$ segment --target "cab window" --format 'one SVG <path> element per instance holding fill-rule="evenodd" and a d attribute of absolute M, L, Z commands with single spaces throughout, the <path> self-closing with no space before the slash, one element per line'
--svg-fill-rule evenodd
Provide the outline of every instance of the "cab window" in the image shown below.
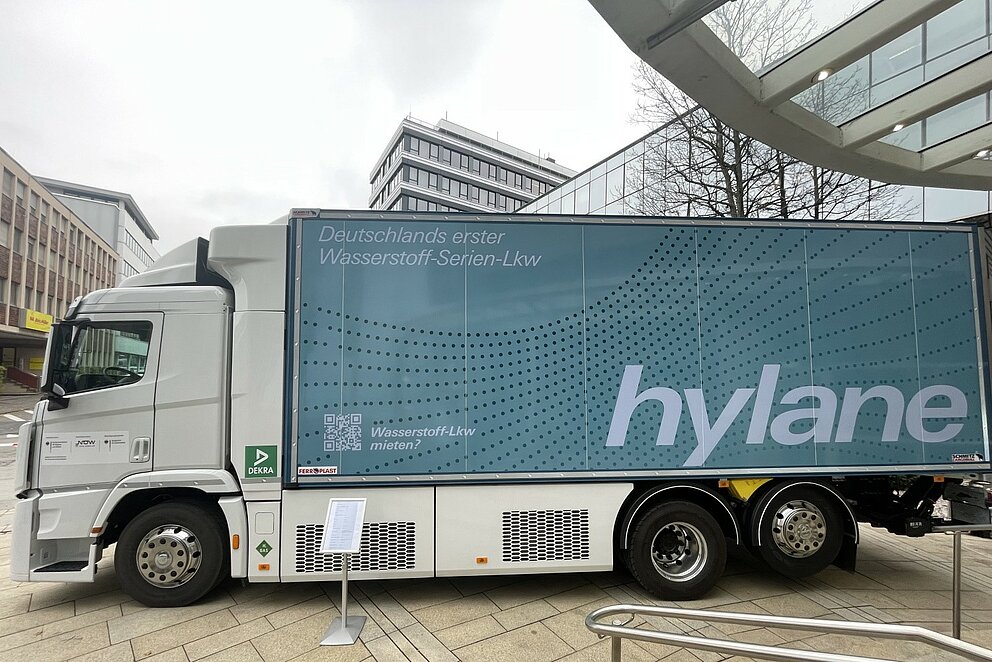
<path fill-rule="evenodd" d="M 150 322 L 117 322 L 83 323 L 76 328 L 68 351 L 57 352 L 52 358 L 56 361 L 52 374 L 55 383 L 61 386 L 67 395 L 82 392 L 130 384 L 140 381 L 145 372 L 152 327 Z"/>

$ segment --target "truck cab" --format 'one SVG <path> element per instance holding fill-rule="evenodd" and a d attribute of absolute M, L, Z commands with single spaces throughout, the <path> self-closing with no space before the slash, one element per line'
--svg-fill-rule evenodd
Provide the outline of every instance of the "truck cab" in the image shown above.
<path fill-rule="evenodd" d="M 16 505 L 11 574 L 16 581 L 92 582 L 104 549 L 113 544 L 135 562 L 117 561 L 117 572 L 126 590 L 152 604 L 187 603 L 200 597 L 228 570 L 235 576 L 245 576 L 243 550 L 230 549 L 233 534 L 245 537 L 246 511 L 241 480 L 232 457 L 231 444 L 232 420 L 232 340 L 249 311 L 238 311 L 236 288 L 219 274 L 227 273 L 244 285 L 262 272 L 283 287 L 285 226 L 261 226 L 217 231 L 212 268 L 208 242 L 198 238 L 164 256 L 150 271 L 127 279 L 121 287 L 92 292 L 74 301 L 63 320 L 53 327 L 48 344 L 42 389 L 48 397 L 36 404 L 31 421 L 20 428 L 15 486 Z M 241 379 L 261 379 L 281 380 L 281 356 L 241 356 Z M 253 311 L 271 319 L 260 326 L 281 336 L 284 297 L 265 303 L 275 310 Z M 276 421 L 268 433 L 277 435 L 282 412 L 278 400 L 268 412 L 252 403 L 256 413 L 275 413 Z M 261 390 L 236 383 L 242 404 Z M 242 348 L 249 351 L 256 331 L 241 333 Z M 241 303 L 246 306 L 261 300 L 246 295 Z"/>

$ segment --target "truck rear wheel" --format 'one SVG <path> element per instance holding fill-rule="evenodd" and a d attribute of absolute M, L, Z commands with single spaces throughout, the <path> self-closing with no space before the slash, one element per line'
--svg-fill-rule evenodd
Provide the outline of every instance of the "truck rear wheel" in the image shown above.
<path fill-rule="evenodd" d="M 218 515 L 197 503 L 189 501 L 170 501 L 153 506 L 139 514 L 126 525 L 118 541 L 115 556 L 115 568 L 122 589 L 134 599 L 149 607 L 169 607 L 184 606 L 196 601 L 216 586 L 221 578 L 226 559 L 223 533 L 225 525 Z"/>
<path fill-rule="evenodd" d="M 756 550 L 762 559 L 777 572 L 791 578 L 798 578 L 816 574 L 833 563 L 841 549 L 843 538 L 843 520 L 836 504 L 831 497 L 821 490 L 803 486 L 786 488 L 755 509 L 754 517 L 762 518 L 757 523 L 759 544 Z"/>
<path fill-rule="evenodd" d="M 645 589 L 660 598 L 670 600 L 686 600 L 701 597 L 712 587 L 722 574 L 726 563 L 727 547 L 725 536 L 718 523 L 706 510 L 691 502 L 676 501 L 658 505 L 640 518 L 634 528 L 627 558 L 632 574 Z"/>

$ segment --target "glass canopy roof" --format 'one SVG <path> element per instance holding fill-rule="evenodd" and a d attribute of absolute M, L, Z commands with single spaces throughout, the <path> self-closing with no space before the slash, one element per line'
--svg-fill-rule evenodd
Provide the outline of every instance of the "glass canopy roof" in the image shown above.
<path fill-rule="evenodd" d="M 990 0 L 962 0 L 946 10 L 838 71 L 823 70 L 822 80 L 810 79 L 810 85 L 792 98 L 796 103 L 833 124 L 840 126 L 963 65 L 992 52 L 992 36 L 990 28 Z M 729 2 L 709 13 L 703 21 L 750 69 L 760 76 L 878 2 L 874 0 L 737 0 Z M 914 151 L 920 151 L 992 122 L 992 97 L 985 92 L 913 123 L 893 125 L 891 134 L 880 138 L 883 142 Z"/>

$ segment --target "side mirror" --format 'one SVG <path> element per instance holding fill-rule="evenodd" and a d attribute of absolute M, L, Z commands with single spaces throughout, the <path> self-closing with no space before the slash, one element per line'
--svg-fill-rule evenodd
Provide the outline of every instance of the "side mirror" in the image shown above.
<path fill-rule="evenodd" d="M 67 408 L 69 404 L 64 387 L 56 383 L 56 368 L 63 364 L 63 357 L 68 357 L 73 337 L 74 324 L 62 322 L 53 325 L 49 337 L 44 368 L 43 378 L 40 390 L 46 394 L 46 398 L 49 402 L 49 410 L 58 410 Z"/>
<path fill-rule="evenodd" d="M 66 396 L 64 388 L 61 385 L 53 384 L 50 392 L 46 398 L 49 402 L 48 409 L 52 411 L 66 409 L 69 405 L 70 401 Z"/>

